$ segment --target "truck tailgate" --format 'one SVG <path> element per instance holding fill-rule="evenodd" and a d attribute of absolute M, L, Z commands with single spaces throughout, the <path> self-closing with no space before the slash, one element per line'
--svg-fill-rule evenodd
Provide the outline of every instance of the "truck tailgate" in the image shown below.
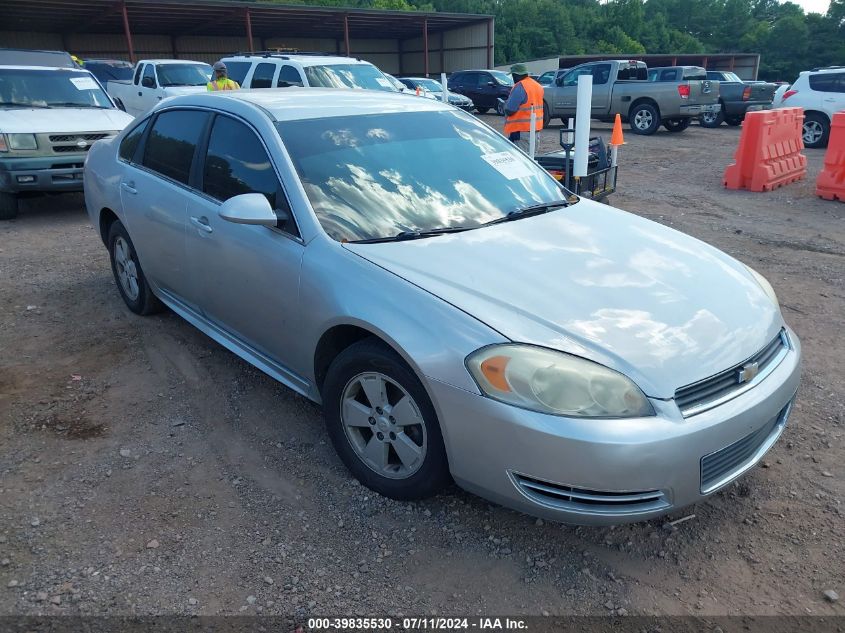
<path fill-rule="evenodd" d="M 719 97 L 720 93 L 719 86 L 719 82 L 714 80 L 688 80 L 690 88 L 689 104 L 696 104 L 707 105 L 719 103 Z"/>
<path fill-rule="evenodd" d="M 768 83 L 762 82 L 758 83 L 754 83 L 746 84 L 746 87 L 751 87 L 751 94 L 748 101 L 755 102 L 771 103 L 776 89 L 776 85 L 772 83 Z"/>

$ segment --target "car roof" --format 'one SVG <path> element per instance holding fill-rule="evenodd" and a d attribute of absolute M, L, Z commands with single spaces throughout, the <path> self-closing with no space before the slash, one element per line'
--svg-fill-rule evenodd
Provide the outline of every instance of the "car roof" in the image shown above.
<path fill-rule="evenodd" d="M 429 99 L 409 99 L 405 93 L 358 89 L 305 88 L 292 87 L 278 90 L 268 89 L 246 90 L 212 93 L 208 92 L 176 97 L 168 103 L 175 105 L 188 105 L 235 109 L 236 105 L 225 101 L 247 102 L 261 108 L 278 121 L 333 117 L 341 115 L 356 115 L 452 110 L 451 106 Z"/>
<path fill-rule="evenodd" d="M 821 68 L 801 72 L 800 75 L 817 74 L 842 73 L 845 68 L 840 66 L 833 67 Z"/>
<path fill-rule="evenodd" d="M 304 66 L 325 65 L 337 64 L 341 63 L 346 64 L 372 65 L 366 61 L 357 58 L 337 55 L 309 55 L 290 53 L 279 53 L 277 54 L 241 54 L 223 57 L 222 61 L 247 61 L 270 62 L 277 61 L 281 62 L 290 61 L 298 62 Z"/>
<path fill-rule="evenodd" d="M 210 65 L 205 62 L 195 60 L 179 59 L 144 59 L 139 61 L 144 63 L 163 64 L 189 64 L 206 65 Z"/>

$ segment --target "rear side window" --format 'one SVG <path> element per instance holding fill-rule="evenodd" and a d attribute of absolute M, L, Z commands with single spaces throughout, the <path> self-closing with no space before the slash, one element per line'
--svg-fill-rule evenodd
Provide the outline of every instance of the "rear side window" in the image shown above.
<path fill-rule="evenodd" d="M 243 85 L 246 76 L 251 66 L 251 62 L 243 61 L 233 61 L 229 62 L 225 62 L 227 69 L 227 74 L 228 78 L 236 82 L 240 85 Z"/>
<path fill-rule="evenodd" d="M 119 158 L 127 162 L 134 162 L 136 152 L 141 139 L 148 125 L 149 119 L 147 119 L 128 133 L 121 142 L 119 149 Z"/>
<path fill-rule="evenodd" d="M 593 67 L 592 75 L 593 77 L 593 85 L 602 85 L 608 83 L 610 76 L 611 68 L 611 64 L 598 64 Z"/>
<path fill-rule="evenodd" d="M 251 88 L 271 88 L 276 67 L 274 64 L 266 63 L 260 63 L 257 66 L 252 77 L 250 85 Z"/>
<path fill-rule="evenodd" d="M 289 211 L 286 199 L 281 192 L 281 187 L 266 150 L 254 132 L 243 123 L 224 116 L 218 116 L 214 122 L 209 141 L 203 176 L 203 192 L 221 201 L 246 193 L 260 193 L 265 195 L 273 208 Z"/>
<path fill-rule="evenodd" d="M 288 65 L 283 65 L 280 70 L 280 73 L 277 82 L 277 87 L 282 87 L 303 86 L 302 79 L 297 69 Z"/>
<path fill-rule="evenodd" d="M 145 66 L 139 65 L 136 70 L 134 75 L 134 79 L 133 81 L 136 85 L 140 83 L 140 79 L 142 71 L 144 67 Z"/>
<path fill-rule="evenodd" d="M 809 84 L 811 89 L 822 92 L 845 92 L 845 73 L 826 73 L 822 74 L 809 75 Z"/>
<path fill-rule="evenodd" d="M 155 120 L 145 145 L 143 165 L 149 169 L 183 184 L 188 184 L 197 143 L 206 124 L 208 114 L 196 111 L 177 110 L 160 113 Z"/>

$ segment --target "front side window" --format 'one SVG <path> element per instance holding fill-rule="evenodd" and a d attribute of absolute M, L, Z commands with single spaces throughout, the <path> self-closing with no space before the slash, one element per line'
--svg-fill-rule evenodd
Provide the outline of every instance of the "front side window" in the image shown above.
<path fill-rule="evenodd" d="M 187 110 L 164 111 L 157 116 L 146 142 L 143 161 L 143 165 L 149 169 L 183 184 L 188 184 L 197 143 L 206 124 L 207 114 L 202 112 Z"/>
<path fill-rule="evenodd" d="M 146 65 L 144 70 L 142 82 L 146 87 L 153 88 L 157 87 L 155 71 L 155 67 L 151 64 Z"/>
<path fill-rule="evenodd" d="M 578 82 L 578 78 L 582 75 L 588 75 L 592 74 L 592 66 L 583 67 L 574 69 L 565 75 L 562 84 L 564 86 L 577 86 Z"/>
<path fill-rule="evenodd" d="M 210 79 L 212 72 L 211 66 L 207 64 L 160 64 L 156 67 L 159 80 L 162 87 L 190 86 L 205 86 Z"/>
<path fill-rule="evenodd" d="M 136 151 L 149 121 L 146 120 L 126 134 L 119 146 L 119 158 L 127 162 L 134 162 Z"/>
<path fill-rule="evenodd" d="M 292 86 L 303 87 L 303 82 L 298 70 L 292 66 L 288 65 L 283 65 L 280 70 L 279 77 L 277 83 L 277 87 L 294 87 Z"/>
<path fill-rule="evenodd" d="M 473 228 L 534 204 L 563 201 L 566 193 L 549 174 L 503 137 L 464 112 L 440 111 L 331 117 L 280 122 L 276 124 L 319 221 L 328 235 L 337 240 L 356 240 L 392 237 L 402 232 L 460 226 Z"/>
<path fill-rule="evenodd" d="M 251 80 L 250 87 L 253 88 L 271 88 L 273 84 L 273 78 L 275 73 L 276 65 L 269 63 L 261 63 L 257 65 Z"/>
<path fill-rule="evenodd" d="M 110 109 L 114 107 L 111 101 L 91 74 L 86 71 L 75 71 L 52 69 L 36 69 L 0 67 L 0 109 L 23 108 L 97 108 Z"/>
<path fill-rule="evenodd" d="M 395 92 L 395 88 L 379 69 L 369 64 L 336 64 L 332 65 L 325 65 L 305 66 L 304 71 L 310 87 L 369 89 Z"/>

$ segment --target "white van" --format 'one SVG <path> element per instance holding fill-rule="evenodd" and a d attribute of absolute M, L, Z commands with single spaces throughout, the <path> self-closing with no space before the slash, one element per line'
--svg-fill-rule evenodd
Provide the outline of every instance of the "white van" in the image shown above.
<path fill-rule="evenodd" d="M 19 198 L 26 195 L 48 192 L 73 192 L 83 190 L 83 167 L 87 151 L 97 140 L 114 136 L 133 120 L 131 116 L 119 110 L 91 73 L 81 69 L 34 66 L 1 65 L 0 70 L 0 220 L 12 219 L 17 215 Z"/>
<path fill-rule="evenodd" d="M 242 88 L 254 89 L 259 88 L 310 87 L 371 89 L 392 92 L 399 91 L 377 67 L 370 63 L 356 58 L 321 54 L 261 52 L 263 53 L 240 54 L 221 59 L 226 65 L 229 78 L 239 83 Z"/>

